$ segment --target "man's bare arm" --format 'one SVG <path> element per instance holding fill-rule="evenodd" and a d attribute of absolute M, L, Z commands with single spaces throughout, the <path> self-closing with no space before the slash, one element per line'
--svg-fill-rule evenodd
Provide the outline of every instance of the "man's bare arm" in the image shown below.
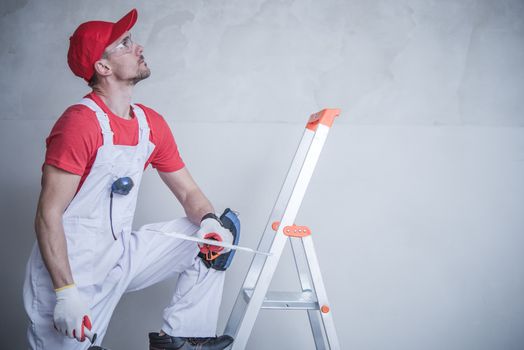
<path fill-rule="evenodd" d="M 190 174 L 186 167 L 174 172 L 158 172 L 163 181 L 170 189 L 179 201 L 183 207 L 187 216 L 194 224 L 199 225 L 203 216 L 208 213 L 214 213 L 214 209 L 210 202 L 198 186 Z"/>
<path fill-rule="evenodd" d="M 35 220 L 35 229 L 40 250 L 43 260 L 52 280 L 55 289 L 74 283 L 67 253 L 67 247 L 62 220 L 64 212 L 76 193 L 81 177 L 67 172 L 49 165 L 44 165 L 42 180 L 42 188 L 38 204 Z"/>

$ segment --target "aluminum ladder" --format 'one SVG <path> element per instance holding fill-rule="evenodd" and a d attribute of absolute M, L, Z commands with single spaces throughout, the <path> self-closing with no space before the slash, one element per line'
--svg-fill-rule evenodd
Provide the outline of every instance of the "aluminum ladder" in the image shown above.
<path fill-rule="evenodd" d="M 253 259 L 228 321 L 224 332 L 235 339 L 229 349 L 234 350 L 245 349 L 260 308 L 291 310 L 303 309 L 307 311 L 315 343 L 317 349 L 340 349 L 332 315 L 313 242 L 310 229 L 306 226 L 295 225 L 295 219 L 321 152 L 333 122 L 340 112 L 338 109 L 324 109 L 309 118 L 303 135 L 285 180 L 272 211 L 257 250 L 271 253 L 271 256 L 255 255 Z M 302 292 L 268 292 L 269 286 L 288 238 L 290 239 L 301 286 Z"/>

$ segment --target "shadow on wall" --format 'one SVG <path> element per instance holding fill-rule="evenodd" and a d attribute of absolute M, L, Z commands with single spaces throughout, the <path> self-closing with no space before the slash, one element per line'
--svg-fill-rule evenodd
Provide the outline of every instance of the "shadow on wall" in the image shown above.
<path fill-rule="evenodd" d="M 28 321 L 23 305 L 22 293 L 27 259 L 35 241 L 35 236 L 33 226 L 34 218 L 40 187 L 37 182 L 31 182 L 31 186 L 22 188 L 15 185 L 15 187 L 4 184 L 1 189 L 2 197 L 2 213 L 4 225 L 3 236 L 4 240 L 0 247 L 0 259 L 1 263 L 0 276 L 2 283 L 2 296 L 0 300 L 0 307 L 5 321 L 0 328 L 0 339 L 2 339 L 2 348 L 12 348 L 21 349 L 27 347 L 25 334 Z"/>

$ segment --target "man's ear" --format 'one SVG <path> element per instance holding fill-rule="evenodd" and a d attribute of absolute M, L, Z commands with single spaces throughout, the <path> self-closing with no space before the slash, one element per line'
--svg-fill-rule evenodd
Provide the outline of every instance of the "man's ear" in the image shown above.
<path fill-rule="evenodd" d="M 107 76 L 111 75 L 111 68 L 108 63 L 107 60 L 103 59 L 96 61 L 94 65 L 95 71 L 101 76 Z"/>

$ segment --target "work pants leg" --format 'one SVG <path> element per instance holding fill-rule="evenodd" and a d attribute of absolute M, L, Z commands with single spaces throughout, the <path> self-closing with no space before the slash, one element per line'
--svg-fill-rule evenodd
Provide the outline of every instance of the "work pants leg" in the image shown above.
<path fill-rule="evenodd" d="M 198 337 L 207 337 L 215 335 L 225 275 L 223 271 L 209 270 L 197 256 L 198 250 L 197 243 L 170 237 L 165 234 L 148 231 L 150 229 L 168 233 L 173 232 L 193 234 L 199 229 L 186 218 L 180 218 L 172 221 L 147 225 L 123 238 L 126 248 L 118 264 L 109 272 L 103 285 L 79 286 L 79 293 L 90 303 L 94 329 L 98 335 L 97 345 L 101 343 L 106 333 L 111 316 L 123 293 L 142 289 L 179 274 L 175 292 L 169 304 L 164 311 L 162 323 L 159 323 L 158 328 L 173 336 Z M 30 349 L 37 350 L 51 349 L 56 350 L 85 350 L 90 345 L 88 341 L 82 343 L 64 336 L 53 328 L 53 313 L 56 299 L 52 284 L 36 245 L 29 261 L 24 290 L 24 301 L 26 310 L 30 318 L 30 325 L 28 329 L 28 338 Z"/>
<path fill-rule="evenodd" d="M 127 291 L 133 291 L 142 289 L 173 276 L 179 274 L 175 292 L 169 304 L 163 312 L 163 323 L 158 327 L 171 336 L 196 337 L 211 337 L 216 335 L 216 331 L 225 275 L 224 271 L 219 271 L 207 268 L 197 255 L 199 250 L 196 243 L 171 237 L 167 234 L 152 232 L 151 230 L 167 233 L 176 232 L 192 235 L 198 230 L 198 226 L 193 225 L 187 218 L 182 218 L 171 221 L 146 225 L 133 233 L 134 246 L 141 258 Z"/>
<path fill-rule="evenodd" d="M 27 331 L 28 347 L 32 350 L 86 350 L 90 345 L 90 341 L 79 342 L 75 339 L 69 338 L 60 333 L 54 328 L 53 315 L 56 302 L 56 298 L 51 279 L 47 270 L 42 260 L 40 253 L 36 244 L 35 245 L 27 266 L 26 276 L 23 293 L 24 301 L 24 305 L 29 318 L 29 325 Z M 100 340 L 104 336 L 110 316 L 121 295 L 112 295 L 112 298 L 105 299 L 104 302 L 96 305 L 91 304 L 91 313 L 94 320 L 107 320 L 107 322 L 99 321 L 96 324 L 98 334 Z M 92 287 L 78 287 L 79 292 L 84 299 L 90 302 L 93 300 Z"/>

